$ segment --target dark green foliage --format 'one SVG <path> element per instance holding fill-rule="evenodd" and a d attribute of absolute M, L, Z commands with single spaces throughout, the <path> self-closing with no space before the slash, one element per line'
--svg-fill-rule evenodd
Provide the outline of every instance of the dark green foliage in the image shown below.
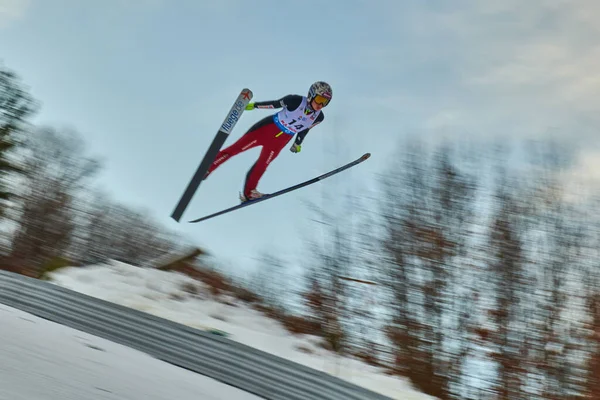
<path fill-rule="evenodd" d="M 15 147 L 19 145 L 19 135 L 25 133 L 27 119 L 32 116 L 37 109 L 37 104 L 22 84 L 16 74 L 6 69 L 0 69 L 0 199 L 4 201 L 0 207 L 0 216 L 6 215 L 6 200 L 11 199 L 13 192 L 7 180 L 10 173 L 23 171 L 17 160 L 11 159 L 11 155 Z"/>

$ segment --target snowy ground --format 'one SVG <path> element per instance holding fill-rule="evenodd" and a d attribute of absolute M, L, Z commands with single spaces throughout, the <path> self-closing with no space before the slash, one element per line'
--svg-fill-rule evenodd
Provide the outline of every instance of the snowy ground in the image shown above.
<path fill-rule="evenodd" d="M 101 265 L 82 268 L 68 268 L 57 271 L 51 275 L 53 283 L 91 296 L 119 304 L 200 329 L 216 329 L 226 332 L 229 338 L 239 342 L 333 375 L 395 399 L 412 400 L 423 400 L 432 398 L 412 389 L 406 381 L 400 378 L 387 376 L 378 369 L 356 360 L 344 358 L 340 359 L 316 345 L 315 337 L 292 335 L 283 328 L 279 322 L 268 318 L 261 313 L 248 307 L 232 298 L 228 299 L 232 306 L 213 300 L 203 284 L 182 274 L 142 268 L 116 262 L 109 265 Z M 184 284 L 192 285 L 198 288 L 197 294 L 191 294 L 182 289 Z"/>
<path fill-rule="evenodd" d="M 259 400 L 260 398 L 214 380 L 158 360 L 138 351 L 37 317 L 13 308 L 0 304 L 0 399 L 5 400 L 144 400 L 162 400 L 166 399 L 187 400 Z"/>

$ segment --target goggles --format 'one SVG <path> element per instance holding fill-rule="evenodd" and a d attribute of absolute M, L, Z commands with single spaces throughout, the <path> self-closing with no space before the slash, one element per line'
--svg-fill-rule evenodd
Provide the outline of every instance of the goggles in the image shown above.
<path fill-rule="evenodd" d="M 313 100 L 318 104 L 323 106 L 324 108 L 330 101 L 330 99 L 326 97 L 320 95 L 316 95 Z"/>

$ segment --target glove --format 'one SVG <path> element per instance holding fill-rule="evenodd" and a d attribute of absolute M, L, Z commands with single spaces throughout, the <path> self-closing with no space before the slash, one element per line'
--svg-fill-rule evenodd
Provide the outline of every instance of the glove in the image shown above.
<path fill-rule="evenodd" d="M 255 106 L 254 108 L 254 103 L 249 103 L 245 108 L 245 110 L 254 110 Z"/>
<path fill-rule="evenodd" d="M 301 145 L 299 145 L 295 143 L 294 142 L 290 148 L 290 151 L 294 153 L 299 153 L 301 150 Z"/>

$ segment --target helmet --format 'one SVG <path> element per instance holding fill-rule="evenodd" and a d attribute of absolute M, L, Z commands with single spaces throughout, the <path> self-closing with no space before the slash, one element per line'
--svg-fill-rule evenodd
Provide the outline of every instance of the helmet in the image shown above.
<path fill-rule="evenodd" d="M 332 90 L 331 86 L 327 83 L 322 81 L 319 81 L 312 84 L 308 92 L 308 96 L 307 96 L 309 104 L 314 100 L 321 104 L 325 106 L 331 101 L 332 97 Z"/>

